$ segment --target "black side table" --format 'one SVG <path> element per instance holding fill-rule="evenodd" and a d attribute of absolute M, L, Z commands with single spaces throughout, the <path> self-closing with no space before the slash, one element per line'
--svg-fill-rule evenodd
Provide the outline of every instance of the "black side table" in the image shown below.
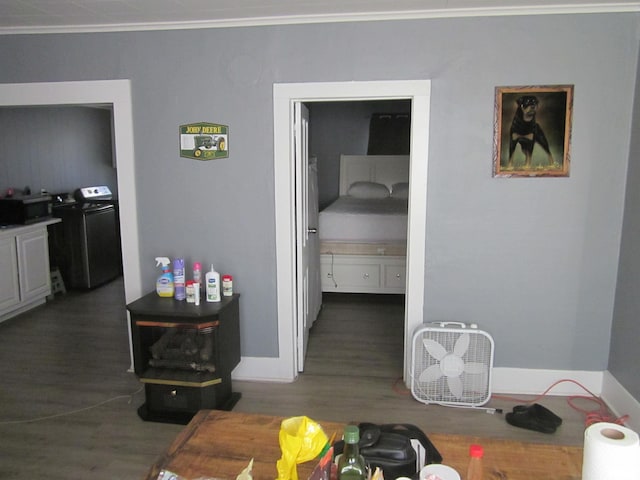
<path fill-rule="evenodd" d="M 130 315 L 135 373 L 145 385 L 145 403 L 137 410 L 142 420 L 187 424 L 199 409 L 231 410 L 240 398 L 240 393 L 232 391 L 231 373 L 240 361 L 239 294 L 222 298 L 221 302 L 202 302 L 198 305 L 169 298 L 159 297 L 155 291 L 127 305 Z"/>

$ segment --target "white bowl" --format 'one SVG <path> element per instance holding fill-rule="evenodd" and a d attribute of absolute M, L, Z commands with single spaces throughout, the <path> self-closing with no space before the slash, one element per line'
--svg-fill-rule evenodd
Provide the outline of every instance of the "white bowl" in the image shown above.
<path fill-rule="evenodd" d="M 432 464 L 424 466 L 420 471 L 419 474 L 419 480 L 425 480 L 427 476 L 431 474 L 435 474 L 443 480 L 461 480 L 460 476 L 456 470 L 446 465 L 438 464 Z"/>

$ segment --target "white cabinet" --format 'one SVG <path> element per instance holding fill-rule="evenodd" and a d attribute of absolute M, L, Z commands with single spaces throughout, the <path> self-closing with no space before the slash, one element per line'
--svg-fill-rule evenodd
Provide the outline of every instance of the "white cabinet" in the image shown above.
<path fill-rule="evenodd" d="M 406 256 L 360 255 L 349 255 L 321 254 L 321 280 L 323 292 L 360 293 L 404 293 L 406 282 Z"/>
<path fill-rule="evenodd" d="M 0 276 L 0 321 L 8 319 L 45 302 L 51 291 L 47 225 L 59 222 L 59 218 L 23 227 L 14 227 L 3 231 L 0 237 L 0 268 L 2 272 Z"/>
<path fill-rule="evenodd" d="M 16 240 L 15 237 L 0 238 L 0 272 L 3 272 L 0 275 L 0 312 L 6 311 L 11 309 L 20 302 L 20 293 L 18 271 Z"/>
<path fill-rule="evenodd" d="M 20 297 L 22 302 L 27 302 L 34 298 L 45 297 L 50 294 L 50 276 L 49 261 L 48 238 L 47 229 L 43 228 L 37 230 L 18 235 L 16 237 L 18 265 L 20 285 Z"/>

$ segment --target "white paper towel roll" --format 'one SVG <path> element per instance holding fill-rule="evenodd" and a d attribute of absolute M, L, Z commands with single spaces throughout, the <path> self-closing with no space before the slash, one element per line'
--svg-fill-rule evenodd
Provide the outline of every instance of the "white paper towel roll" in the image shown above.
<path fill-rule="evenodd" d="M 605 422 L 600 422 L 589 426 L 585 431 L 583 458 L 582 480 L 640 480 L 640 440 L 637 433 L 623 426 Z"/>

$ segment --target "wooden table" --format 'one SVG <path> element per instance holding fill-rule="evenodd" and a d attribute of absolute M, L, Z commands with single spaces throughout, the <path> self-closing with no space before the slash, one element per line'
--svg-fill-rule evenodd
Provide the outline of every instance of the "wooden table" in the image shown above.
<path fill-rule="evenodd" d="M 155 480 L 161 469 L 169 470 L 189 480 L 201 477 L 213 477 L 226 480 L 234 480 L 253 458 L 253 480 L 273 480 L 277 478 L 276 462 L 281 456 L 278 436 L 282 417 L 213 410 L 202 410 L 195 416 L 150 470 L 146 479 Z M 557 480 L 581 480 L 583 451 L 581 447 L 534 444 L 524 442 L 425 432 L 443 456 L 443 463 L 451 466 L 461 473 L 463 480 L 466 473 L 469 444 L 478 443 L 484 447 L 485 480 L 538 480 L 550 478 Z M 319 422 L 329 438 L 335 431 L 340 437 L 344 424 L 313 419 Z M 314 462 L 298 465 L 299 480 L 306 480 L 314 467 Z"/>

